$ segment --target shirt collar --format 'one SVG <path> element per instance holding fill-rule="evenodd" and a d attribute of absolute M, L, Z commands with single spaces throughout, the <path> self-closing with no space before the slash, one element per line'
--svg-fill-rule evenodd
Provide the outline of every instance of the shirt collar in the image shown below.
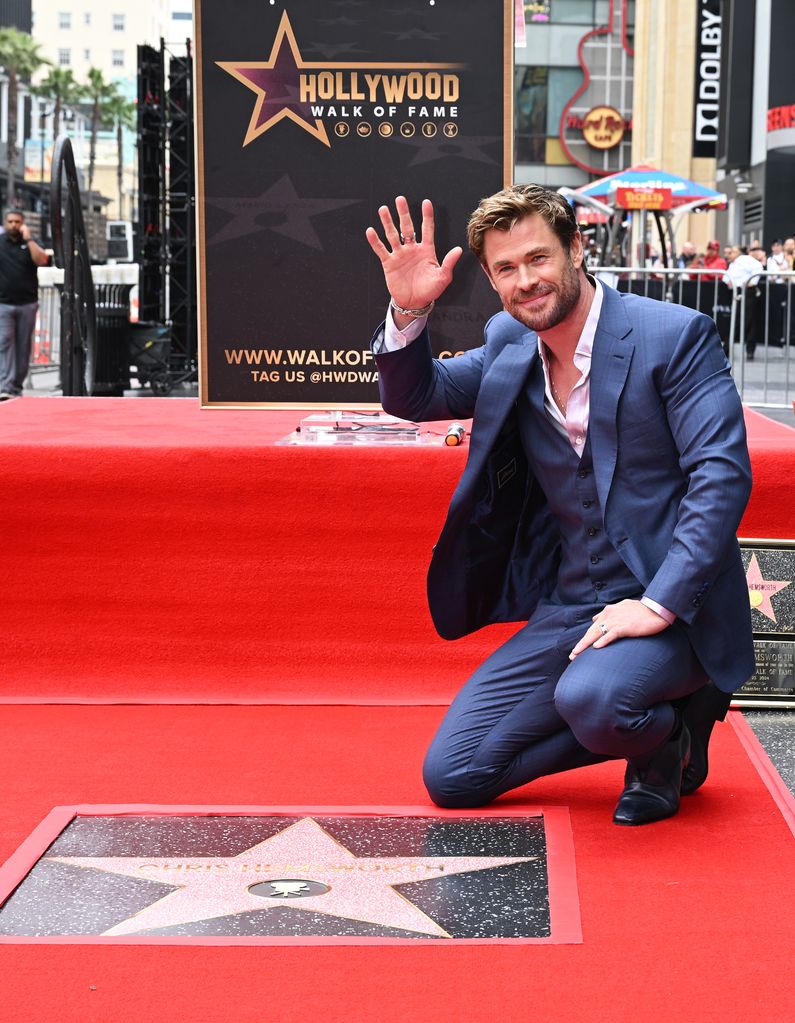
<path fill-rule="evenodd" d="M 595 335 L 601 311 L 604 295 L 603 286 L 599 280 L 587 273 L 586 278 L 595 288 L 590 309 L 581 333 L 573 358 L 575 366 L 585 375 L 589 369 L 591 360 Z M 537 339 L 538 349 L 544 367 L 548 372 L 548 364 L 546 348 L 540 335 Z"/>

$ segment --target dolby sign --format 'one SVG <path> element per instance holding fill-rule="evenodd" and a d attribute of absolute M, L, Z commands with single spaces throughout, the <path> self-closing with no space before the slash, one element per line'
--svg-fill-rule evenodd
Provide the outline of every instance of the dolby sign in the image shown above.
<path fill-rule="evenodd" d="M 698 0 L 697 9 L 694 126 L 692 153 L 694 157 L 715 157 L 718 135 L 722 27 L 721 0 Z"/>

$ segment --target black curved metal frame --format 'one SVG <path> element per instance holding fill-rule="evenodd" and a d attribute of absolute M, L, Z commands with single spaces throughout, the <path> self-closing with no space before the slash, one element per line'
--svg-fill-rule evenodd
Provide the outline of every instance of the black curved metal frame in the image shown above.
<path fill-rule="evenodd" d="M 97 329 L 93 279 L 77 175 L 70 137 L 61 134 L 56 141 L 53 155 L 50 197 L 51 223 L 55 265 L 64 270 L 64 281 L 61 294 L 61 378 L 63 394 L 67 396 L 83 396 L 93 394 L 95 372 Z"/>

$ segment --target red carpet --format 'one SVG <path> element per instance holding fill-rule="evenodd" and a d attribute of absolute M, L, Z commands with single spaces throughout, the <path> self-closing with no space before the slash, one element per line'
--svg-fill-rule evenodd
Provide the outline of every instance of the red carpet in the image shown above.
<path fill-rule="evenodd" d="M 512 631 L 512 626 L 493 629 L 452 645 L 435 636 L 425 605 L 425 569 L 466 454 L 466 447 L 354 448 L 283 447 L 274 443 L 292 431 L 305 413 L 199 409 L 194 400 L 42 399 L 13 402 L 0 407 L 0 477 L 3 481 L 4 672 L 0 684 L 0 701 L 56 701 L 446 703 L 479 660 Z M 756 487 L 740 535 L 770 538 L 792 536 L 790 502 L 783 500 L 795 477 L 795 431 L 748 411 Z"/>
<path fill-rule="evenodd" d="M 678 818 L 646 829 L 618 829 L 609 822 L 622 768 L 612 763 L 544 780 L 505 800 L 504 805 L 568 805 L 574 834 L 584 941 L 582 945 L 303 948 L 72 946 L 1 946 L 2 1018 L 10 1023 L 242 1023 L 357 1020 L 367 1023 L 478 1023 L 482 1021 L 570 1023 L 672 1019 L 710 1023 L 787 1023 L 792 1015 L 791 959 L 795 922 L 788 891 L 793 835 L 730 726 L 716 728 L 711 778 L 702 792 L 686 800 Z M 439 708 L 377 708 L 151 707 L 6 707 L 0 725 L 0 772 L 14 783 L 4 789 L 0 858 L 4 860 L 55 804 L 90 803 L 424 804 L 418 768 L 424 747 L 442 712 Z"/>
<path fill-rule="evenodd" d="M 474 664 L 509 630 L 494 630 L 458 644 L 443 644 L 433 634 L 424 604 L 424 570 L 467 450 L 443 448 L 318 450 L 274 446 L 298 422 L 302 413 L 201 412 L 193 401 L 43 400 L 10 403 L 0 409 L 0 472 L 3 480 L 4 654 L 0 699 L 8 701 L 192 701 L 326 703 L 337 706 L 5 706 L 0 720 L 0 776 L 5 780 L 0 821 L 0 861 L 11 854 L 55 804 L 424 805 L 419 764 L 443 709 L 412 704 L 445 702 Z M 506 805 L 566 805 L 572 817 L 584 941 L 582 945 L 309 948 L 0 946 L 3 1023 L 303 1023 L 308 1019 L 373 1023 L 599 1023 L 673 1019 L 703 1023 L 784 1023 L 792 1018 L 791 952 L 795 930 L 788 885 L 792 856 L 791 830 L 733 728 L 717 728 L 710 781 L 673 820 L 645 829 L 617 829 L 609 822 L 622 774 L 618 763 L 547 779 L 504 801 Z M 756 484 L 741 536 L 790 537 L 795 453 L 792 431 L 748 412 Z"/>

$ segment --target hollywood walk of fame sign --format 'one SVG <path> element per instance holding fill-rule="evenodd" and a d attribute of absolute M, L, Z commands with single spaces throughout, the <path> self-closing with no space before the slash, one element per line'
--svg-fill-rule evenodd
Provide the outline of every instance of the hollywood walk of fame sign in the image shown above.
<path fill-rule="evenodd" d="M 367 225 L 378 224 L 377 207 L 405 193 L 417 218 L 422 198 L 433 199 L 437 215 L 436 245 L 441 254 L 464 241 L 467 218 L 480 199 L 509 183 L 513 174 L 513 0 L 457 0 L 455 5 L 417 0 L 374 3 L 363 0 L 236 0 L 232 18 L 226 0 L 196 0 L 199 283 L 200 287 L 201 397 L 204 406 L 323 408 L 363 408 L 378 404 L 377 372 L 368 344 L 389 300 L 380 265 L 363 236 Z M 459 319 L 455 336 L 434 336 L 435 354 L 464 350 L 482 343 L 482 323 L 499 308 L 492 290 L 475 286 L 481 270 L 469 252 L 460 260 L 444 302 L 467 311 Z"/>
<path fill-rule="evenodd" d="M 735 695 L 734 703 L 739 706 L 795 707 L 795 581 L 795 541 L 771 540 L 741 540 L 740 541 L 748 588 L 756 659 L 756 673 Z"/>
<path fill-rule="evenodd" d="M 556 942 L 580 940 L 578 913 L 572 913 L 572 892 L 558 890 L 574 883 L 563 808 L 473 815 L 344 815 L 340 813 L 206 810 L 191 814 L 189 808 L 161 808 L 145 814 L 124 812 L 130 808 L 58 808 L 0 872 L 0 940 L 81 940 L 179 943 L 216 938 L 215 943 L 336 943 L 455 940 Z"/>

